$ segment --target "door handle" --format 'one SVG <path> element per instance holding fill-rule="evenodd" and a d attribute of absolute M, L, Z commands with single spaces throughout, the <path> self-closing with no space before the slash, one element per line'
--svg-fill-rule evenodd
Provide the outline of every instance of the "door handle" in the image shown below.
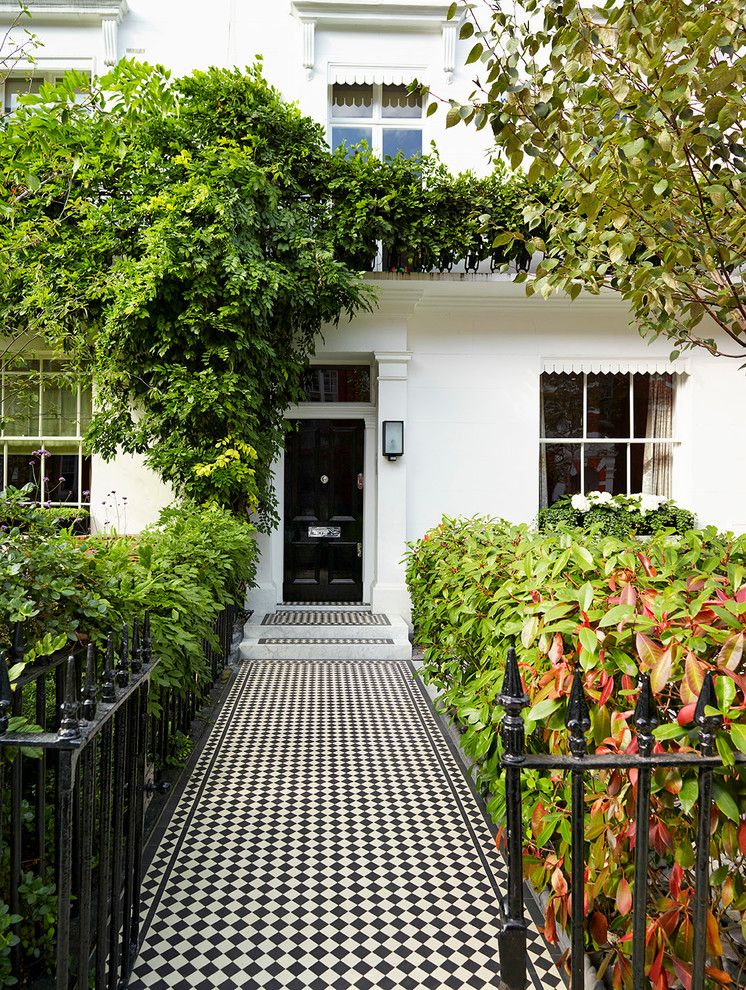
<path fill-rule="evenodd" d="M 361 542 L 357 542 L 357 559 L 361 559 L 363 555 L 363 547 Z"/>

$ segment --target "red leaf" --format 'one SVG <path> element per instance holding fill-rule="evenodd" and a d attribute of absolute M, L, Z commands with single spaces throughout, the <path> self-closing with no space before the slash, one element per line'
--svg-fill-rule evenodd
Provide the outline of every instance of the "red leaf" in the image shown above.
<path fill-rule="evenodd" d="M 739 848 L 742 854 L 746 856 L 746 820 L 743 820 L 740 824 L 738 830 L 738 842 Z"/>
<path fill-rule="evenodd" d="M 592 936 L 597 945 L 601 947 L 607 944 L 608 940 L 608 922 L 606 916 L 599 911 L 595 911 L 591 916 L 589 924 Z"/>
<path fill-rule="evenodd" d="M 648 974 L 651 982 L 655 984 L 661 978 L 664 950 L 662 944 L 656 955 Z"/>
<path fill-rule="evenodd" d="M 632 584 L 626 584 L 622 589 L 619 598 L 619 604 L 629 604 L 635 606 L 637 599 L 637 594 Z"/>
<path fill-rule="evenodd" d="M 599 700 L 599 706 L 604 706 L 609 699 L 614 689 L 614 677 L 609 676 L 603 688 Z"/>
<path fill-rule="evenodd" d="M 552 663 L 557 663 L 562 659 L 564 648 L 563 639 L 561 633 L 555 633 L 548 655 L 549 658 Z"/>
<path fill-rule="evenodd" d="M 637 556 L 647 576 L 652 577 L 657 576 L 657 571 L 649 558 L 641 552 L 638 552 Z"/>
<path fill-rule="evenodd" d="M 678 978 L 686 990 L 691 990 L 692 977 L 691 972 L 691 968 L 685 963 L 673 955 L 672 960 Z"/>
<path fill-rule="evenodd" d="M 681 887 L 684 877 L 684 869 L 677 863 L 673 864 L 669 881 L 669 888 L 672 895 L 677 900 L 681 891 Z"/>
<path fill-rule="evenodd" d="M 554 905 L 551 901 L 547 906 L 545 914 L 544 936 L 550 944 L 554 944 L 557 940 L 557 931 L 556 927 Z"/>
<path fill-rule="evenodd" d="M 671 676 L 673 661 L 673 647 L 670 646 L 662 652 L 653 666 L 650 677 L 650 682 L 653 692 L 659 694 L 667 684 Z"/>
<path fill-rule="evenodd" d="M 650 668 L 654 665 L 664 651 L 662 646 L 656 643 L 643 633 L 636 633 L 636 647 L 638 655 L 642 663 L 645 667 Z"/>
<path fill-rule="evenodd" d="M 732 671 L 737 670 L 744 652 L 744 633 L 742 632 L 733 632 L 728 635 L 720 651 L 715 659 L 717 665 Z"/>
<path fill-rule="evenodd" d="M 565 896 L 568 892 L 568 886 L 567 881 L 560 867 L 556 867 L 552 875 L 551 884 L 553 889 L 558 896 Z"/>
<path fill-rule="evenodd" d="M 708 910 L 706 919 L 707 949 L 710 956 L 721 957 L 723 952 L 722 944 L 719 932 L 719 925 L 717 920 L 712 912 Z"/>
<path fill-rule="evenodd" d="M 626 878 L 622 877 L 617 888 L 616 899 L 616 905 L 617 909 L 622 916 L 626 916 L 631 911 L 632 905 L 632 895 L 630 886 Z"/>
<path fill-rule="evenodd" d="M 679 712 L 677 718 L 678 724 L 683 727 L 687 727 L 693 723 L 696 706 L 696 702 L 683 707 Z"/>

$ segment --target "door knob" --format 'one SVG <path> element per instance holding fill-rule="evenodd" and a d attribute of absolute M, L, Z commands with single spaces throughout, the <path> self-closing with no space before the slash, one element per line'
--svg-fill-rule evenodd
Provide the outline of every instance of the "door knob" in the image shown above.
<path fill-rule="evenodd" d="M 324 474 L 325 475 L 322 475 L 320 479 L 321 483 L 325 485 L 327 484 L 329 480 L 328 476 Z"/>

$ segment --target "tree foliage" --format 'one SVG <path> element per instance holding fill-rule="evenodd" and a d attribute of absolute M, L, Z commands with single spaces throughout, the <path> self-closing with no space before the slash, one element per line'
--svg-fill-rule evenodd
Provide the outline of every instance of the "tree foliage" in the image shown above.
<path fill-rule="evenodd" d="M 59 86 L 43 86 L 38 98 L 29 97 L 3 128 L 0 152 L 4 264 L 0 277 L 0 303 L 6 329 L 12 336 L 39 337 L 90 370 L 99 409 L 89 435 L 93 448 L 110 457 L 117 448 L 142 452 L 162 477 L 199 500 L 211 497 L 239 509 L 268 507 L 270 465 L 283 439 L 283 411 L 298 395 L 300 376 L 321 325 L 367 303 L 359 276 L 334 259 L 334 238 L 324 225 L 326 208 L 314 174 L 327 152 L 322 131 L 267 84 L 256 66 L 246 72 L 210 70 L 173 82 L 165 71 L 123 62 L 109 76 L 93 83 L 70 73 Z"/>
<path fill-rule="evenodd" d="M 290 105 L 262 78 L 260 65 L 244 71 L 212 69 L 175 80 L 163 69 L 123 61 L 107 76 L 93 83 L 80 73 L 68 73 L 58 85 L 46 84 L 0 124 L 0 307 L 5 331 L 21 350 L 38 340 L 66 355 L 93 380 L 98 412 L 86 440 L 107 458 L 117 451 L 144 452 L 148 463 L 177 489 L 200 501 L 213 500 L 241 511 L 258 507 L 272 514 L 271 465 L 283 441 L 285 409 L 300 396 L 301 374 L 323 326 L 372 303 L 372 294 L 358 273 L 371 268 L 381 246 L 387 267 L 394 270 L 445 270 L 462 261 L 473 269 L 487 259 L 502 265 L 523 248 L 492 245 L 501 230 L 524 229 L 521 210 L 529 191 L 526 178 L 498 166 L 491 176 L 451 175 L 436 155 L 382 162 L 361 148 L 356 155 L 329 151 L 322 128 Z M 545 181 L 534 196 L 547 195 Z"/>
<path fill-rule="evenodd" d="M 531 223 L 542 223 L 548 233 L 529 242 L 544 255 L 528 293 L 564 290 L 573 298 L 582 290 L 615 289 L 626 300 L 643 335 L 666 335 L 678 350 L 700 345 L 717 354 L 746 358 L 746 147 L 746 13 L 740 0 L 605 0 L 593 6 L 574 0 L 518 0 L 510 5 L 488 2 L 489 19 L 482 23 L 477 6 L 461 26 L 461 37 L 475 38 L 467 62 L 475 63 L 477 87 L 468 105 L 451 104 L 447 124 L 465 122 L 492 129 L 496 144 L 516 168 L 529 156 L 529 178 L 557 177 L 556 193 L 550 203 L 526 203 L 526 218 Z"/>

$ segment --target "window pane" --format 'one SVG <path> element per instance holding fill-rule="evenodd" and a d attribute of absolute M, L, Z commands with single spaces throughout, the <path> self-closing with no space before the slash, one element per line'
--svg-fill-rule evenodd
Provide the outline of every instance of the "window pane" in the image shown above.
<path fill-rule="evenodd" d="M 407 85 L 384 85 L 382 89 L 382 107 L 381 112 L 383 118 L 414 118 L 419 119 L 422 115 L 422 96 L 418 93 L 409 94 Z"/>
<path fill-rule="evenodd" d="M 583 374 L 542 373 L 541 380 L 542 420 L 540 428 L 544 437 L 551 438 L 582 437 L 583 379 Z"/>
<path fill-rule="evenodd" d="M 7 485 L 21 489 L 30 482 L 33 486 L 33 492 L 28 496 L 30 500 L 39 500 L 39 481 L 43 468 L 38 457 L 33 456 L 30 448 L 22 450 L 16 445 L 9 445 L 7 476 Z"/>
<path fill-rule="evenodd" d="M 45 475 L 44 500 L 53 503 L 78 503 L 79 481 L 79 460 L 77 444 L 74 448 L 68 448 L 53 446 L 49 452 L 50 456 L 45 459 Z"/>
<path fill-rule="evenodd" d="M 354 155 L 356 152 L 355 146 L 364 141 L 370 149 L 372 146 L 372 128 L 368 127 L 344 127 L 336 126 L 332 128 L 332 150 L 336 150 L 341 145 L 345 145 L 349 148 L 348 155 Z"/>
<path fill-rule="evenodd" d="M 39 397 L 38 376 L 6 373 L 4 383 L 4 436 L 39 437 Z"/>
<path fill-rule="evenodd" d="M 332 99 L 331 114 L 332 118 L 373 118 L 373 85 L 343 84 L 335 84 L 332 89 Z"/>
<path fill-rule="evenodd" d="M 81 406 L 80 435 L 84 434 L 90 424 L 92 416 L 92 393 L 90 388 L 81 388 Z"/>
<path fill-rule="evenodd" d="M 4 101 L 4 108 L 6 112 L 11 112 L 16 109 L 20 97 L 26 94 L 38 94 L 43 80 L 37 76 L 32 78 L 14 78 L 6 79 L 4 89 L 5 94 Z"/>
<path fill-rule="evenodd" d="M 569 444 L 542 444 L 540 469 L 545 475 L 543 488 L 546 492 L 547 504 L 551 504 L 564 495 L 575 494 L 580 491 L 580 446 Z"/>
<path fill-rule="evenodd" d="M 634 400 L 634 436 L 638 438 L 667 438 L 672 436 L 673 404 L 673 376 L 669 374 L 635 374 L 633 378 Z"/>
<path fill-rule="evenodd" d="M 368 366 L 341 366 L 339 367 L 312 367 L 305 372 L 303 382 L 306 402 L 370 402 L 370 370 Z"/>
<path fill-rule="evenodd" d="M 394 158 L 400 152 L 406 159 L 422 155 L 422 133 L 419 129 L 385 128 L 383 132 L 383 158 Z"/>
<path fill-rule="evenodd" d="M 70 388 L 44 380 L 42 394 L 42 436 L 77 436 L 77 387 Z"/>
<path fill-rule="evenodd" d="M 673 455 L 673 444 L 665 443 L 636 443 L 631 445 L 631 480 L 630 491 L 634 493 L 643 493 L 659 495 L 667 498 L 671 498 Z"/>
<path fill-rule="evenodd" d="M 594 491 L 608 492 L 612 494 L 627 494 L 627 444 L 585 444 L 584 483 L 585 492 Z"/>
<path fill-rule="evenodd" d="M 630 437 L 630 430 L 629 378 L 628 374 L 587 374 L 587 437 Z"/>

